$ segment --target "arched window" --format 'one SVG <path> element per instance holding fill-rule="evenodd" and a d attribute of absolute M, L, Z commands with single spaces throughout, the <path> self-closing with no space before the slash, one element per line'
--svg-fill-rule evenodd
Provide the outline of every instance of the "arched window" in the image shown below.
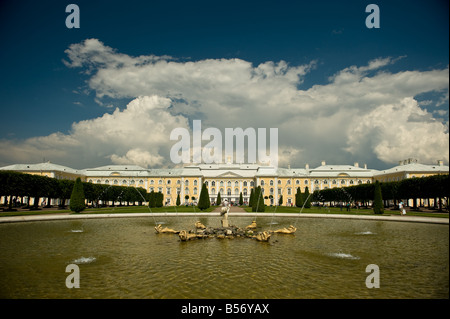
<path fill-rule="evenodd" d="M 274 193 L 274 189 L 272 188 L 270 188 L 270 195 L 273 195 Z"/>
<path fill-rule="evenodd" d="M 145 183 L 144 182 L 143 180 L 139 180 L 139 183 L 140 185 Z"/>
<path fill-rule="evenodd" d="M 212 181 L 211 184 L 211 186 L 215 186 L 215 181 Z"/>
<path fill-rule="evenodd" d="M 239 189 L 237 188 L 235 188 L 235 195 L 239 195 Z"/>
<path fill-rule="evenodd" d="M 250 184 L 251 187 L 254 187 L 254 181 L 251 181 Z"/>
<path fill-rule="evenodd" d="M 211 190 L 211 194 L 214 195 L 215 195 L 215 188 L 212 188 Z"/>
<path fill-rule="evenodd" d="M 197 195 L 197 187 L 194 187 L 193 194 L 196 195 Z"/>
<path fill-rule="evenodd" d="M 239 182 L 237 181 L 235 181 L 235 186 L 238 187 L 239 186 Z"/>
<path fill-rule="evenodd" d="M 220 186 L 223 187 L 224 186 L 224 182 L 222 181 L 220 181 Z"/>
<path fill-rule="evenodd" d="M 282 183 L 282 181 L 280 180 L 278 180 L 278 185 L 281 185 Z"/>
<path fill-rule="evenodd" d="M 208 186 L 209 185 L 208 181 L 205 181 L 205 185 Z"/>
<path fill-rule="evenodd" d="M 270 184 L 269 182 L 270 186 L 273 186 L 274 182 L 273 184 L 273 180 L 270 180 Z"/>
<path fill-rule="evenodd" d="M 261 180 L 261 186 L 264 186 L 264 180 Z"/>
<path fill-rule="evenodd" d="M 231 187 L 231 181 L 228 181 L 227 186 L 230 187 Z"/>
<path fill-rule="evenodd" d="M 231 194 L 231 189 L 227 189 L 227 195 L 230 196 Z"/>
<path fill-rule="evenodd" d="M 167 180 L 167 184 L 170 185 L 171 184 L 171 180 Z"/>
<path fill-rule="evenodd" d="M 115 179 L 113 183 L 116 185 L 118 184 L 118 181 L 116 180 Z"/>
<path fill-rule="evenodd" d="M 154 184 L 154 180 L 152 180 L 154 179 L 150 180 L 150 184 L 153 185 Z"/>
<path fill-rule="evenodd" d="M 247 196 L 247 188 L 244 188 L 243 193 L 244 196 Z"/>
<path fill-rule="evenodd" d="M 189 189 L 187 186 L 185 189 L 185 195 L 188 195 L 189 193 Z"/>
<path fill-rule="evenodd" d="M 300 184 L 300 180 L 296 180 L 296 185 L 299 185 Z"/>
<path fill-rule="evenodd" d="M 101 180 L 97 180 L 97 184 L 100 184 L 101 182 Z"/>
<path fill-rule="evenodd" d="M 244 187 L 247 187 L 247 181 L 244 181 L 243 184 Z"/>
<path fill-rule="evenodd" d="M 164 182 L 160 179 L 158 182 L 159 185 L 162 185 L 163 183 Z"/>
<path fill-rule="evenodd" d="M 194 186 L 197 186 L 197 180 L 194 180 Z"/>
<path fill-rule="evenodd" d="M 185 180 L 185 186 L 188 186 L 189 184 L 189 180 Z"/>

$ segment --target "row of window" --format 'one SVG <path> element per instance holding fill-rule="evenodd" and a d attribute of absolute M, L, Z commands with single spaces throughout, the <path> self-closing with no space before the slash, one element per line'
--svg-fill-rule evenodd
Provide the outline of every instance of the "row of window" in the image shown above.
<path fill-rule="evenodd" d="M 127 181 L 128 180 L 123 180 L 121 185 L 135 185 L 137 181 L 133 180 Z M 251 180 L 249 184 L 247 181 L 244 181 L 242 186 L 247 187 L 250 183 L 250 187 L 254 187 L 254 182 Z M 339 182 L 336 180 L 332 180 L 330 183 L 333 185 L 337 185 Z M 342 185 L 346 185 L 348 180 L 341 180 L 340 183 Z M 225 185 L 223 180 L 218 183 L 220 187 L 224 187 Z M 112 180 L 114 185 L 118 185 L 120 181 L 116 180 Z M 349 180 L 349 185 L 354 185 L 356 181 L 352 180 Z M 198 181 L 194 179 L 193 183 L 194 187 L 198 185 Z M 323 180 L 322 183 L 326 185 L 329 184 L 329 180 Z M 232 186 L 232 182 L 228 180 L 227 184 L 228 188 Z M 211 183 L 211 187 L 216 187 L 216 182 L 212 181 Z M 272 186 L 274 185 L 274 181 L 270 179 L 269 185 Z M 189 179 L 183 182 L 187 186 L 189 186 Z M 315 180 L 314 183 L 316 185 L 320 184 L 320 180 Z M 261 179 L 261 186 L 265 186 L 265 181 Z M 159 179 L 158 184 L 163 186 L 163 181 Z M 239 182 L 235 181 L 234 185 L 235 187 L 239 186 Z M 139 185 L 144 184 L 144 180 L 139 180 Z M 357 184 L 361 184 L 364 182 L 358 179 Z M 110 182 L 109 180 L 105 180 L 105 184 L 109 184 Z M 291 184 L 291 180 L 287 180 L 287 185 Z M 209 186 L 209 181 L 205 181 L 206 186 Z M 167 179 L 167 184 L 170 185 L 171 181 Z M 99 184 L 101 183 L 101 180 L 97 180 L 96 183 Z M 177 184 L 181 184 L 181 180 L 177 180 Z M 152 185 L 154 184 L 154 180 L 151 180 L 150 183 Z M 278 180 L 278 185 L 281 185 L 281 180 Z M 298 179 L 295 184 L 301 184 Z M 308 185 L 308 180 L 305 180 L 304 183 Z M 92 178 L 88 182 L 93 183 Z M 366 180 L 366 183 L 370 183 L 370 180 Z"/>

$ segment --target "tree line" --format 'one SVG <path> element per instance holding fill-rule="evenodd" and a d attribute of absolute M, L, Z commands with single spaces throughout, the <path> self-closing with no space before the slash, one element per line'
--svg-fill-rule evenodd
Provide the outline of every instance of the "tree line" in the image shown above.
<path fill-rule="evenodd" d="M 445 202 L 448 210 L 449 186 L 449 175 L 434 175 L 432 176 L 417 178 L 411 178 L 398 181 L 380 183 L 381 194 L 384 206 L 388 207 L 391 201 L 396 206 L 398 201 L 412 199 L 414 209 L 417 209 L 421 199 L 434 199 L 434 207 L 442 211 Z M 375 183 L 370 184 L 363 184 L 347 187 L 326 189 L 314 192 L 313 197 L 313 201 L 320 202 L 360 202 L 364 206 L 373 201 L 375 196 Z M 427 201 L 430 208 L 430 200 Z"/>
<path fill-rule="evenodd" d="M 29 198 L 26 207 L 32 209 L 37 209 L 41 198 L 45 198 L 46 206 L 50 206 L 51 199 L 59 199 L 59 208 L 66 208 L 67 202 L 70 198 L 76 181 L 64 179 L 57 179 L 44 176 L 8 171 L 0 171 L 0 197 L 4 195 L 4 201 L 2 204 L 11 209 L 15 206 L 23 205 L 22 199 L 25 197 Z M 85 199 L 92 205 L 98 207 L 100 202 L 104 205 L 111 201 L 113 206 L 115 202 L 123 203 L 127 205 L 137 202 L 141 205 L 145 201 L 149 201 L 149 195 L 145 189 L 132 187 L 100 184 L 94 184 L 86 182 L 82 182 Z M 33 197 L 33 202 L 29 199 Z"/>

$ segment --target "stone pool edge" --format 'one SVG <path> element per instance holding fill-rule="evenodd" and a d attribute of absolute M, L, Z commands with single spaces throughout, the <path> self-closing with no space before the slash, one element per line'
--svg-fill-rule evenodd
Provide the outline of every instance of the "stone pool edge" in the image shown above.
<path fill-rule="evenodd" d="M 220 217 L 220 213 L 185 213 L 181 212 L 177 213 L 160 213 L 123 213 L 101 214 L 56 214 L 40 215 L 18 216 L 10 216 L 0 217 L 0 223 L 28 222 L 37 221 L 63 220 L 78 219 L 107 218 L 141 217 L 191 217 L 195 216 L 199 217 L 212 216 Z M 401 216 L 397 215 L 391 216 L 359 215 L 335 214 L 314 214 L 272 213 L 245 213 L 241 212 L 237 213 L 230 212 L 228 216 L 233 217 L 281 217 L 308 218 L 323 218 L 346 219 L 379 220 L 377 221 L 392 221 L 409 222 L 428 223 L 449 225 L 449 218 L 414 216 Z"/>

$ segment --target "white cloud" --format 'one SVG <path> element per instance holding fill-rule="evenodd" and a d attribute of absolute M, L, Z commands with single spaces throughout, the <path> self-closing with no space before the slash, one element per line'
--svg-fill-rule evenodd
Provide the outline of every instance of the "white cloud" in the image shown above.
<path fill-rule="evenodd" d="M 323 160 L 337 164 L 359 162 L 392 164 L 406 157 L 417 157 L 422 161 L 433 161 L 444 157 L 448 163 L 448 122 L 444 124 L 434 120 L 433 114 L 421 109 L 413 97 L 426 92 L 443 92 L 442 102 L 448 101 L 449 68 L 424 71 L 408 70 L 392 73 L 387 69 L 399 59 L 390 57 L 374 59 L 362 66 L 349 66 L 329 77 L 329 83 L 303 90 L 298 88 L 310 71 L 317 68 L 315 60 L 305 65 L 294 66 L 284 61 L 268 61 L 255 66 L 250 62 L 239 59 L 209 59 L 197 61 L 179 61 L 167 56 L 144 56 L 134 57 L 117 52 L 96 39 L 88 39 L 81 43 L 71 45 L 66 51 L 68 59 L 65 63 L 70 68 L 81 68 L 88 73 L 88 87 L 96 92 L 96 100 L 100 105 L 104 99 L 127 98 L 132 100 L 124 110 L 118 110 L 95 119 L 74 123 L 71 132 L 66 135 L 59 133 L 17 142 L 10 155 L 0 150 L 1 156 L 15 162 L 28 156 L 35 150 L 49 153 L 63 162 L 86 163 L 111 161 L 115 163 L 133 162 L 148 166 L 171 166 L 169 151 L 174 142 L 169 140 L 170 130 L 176 127 L 189 127 L 193 119 L 201 119 L 203 128 L 216 127 L 224 131 L 225 127 L 258 128 L 277 127 L 279 132 L 279 166 L 303 167 L 306 162 L 314 165 Z M 0 147 L 11 141 L 2 141 Z"/>

